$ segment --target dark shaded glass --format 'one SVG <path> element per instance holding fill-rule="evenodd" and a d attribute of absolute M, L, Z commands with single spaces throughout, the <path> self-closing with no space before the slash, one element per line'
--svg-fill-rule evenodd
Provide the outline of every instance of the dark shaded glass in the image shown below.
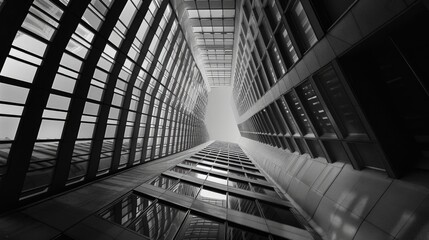
<path fill-rule="evenodd" d="M 285 100 L 283 97 L 279 97 L 281 98 L 277 101 L 281 114 L 282 112 L 283 117 L 286 122 L 288 126 L 290 131 L 291 131 L 291 135 L 299 135 L 298 128 L 293 118 L 292 113 L 291 113 Z"/>
<path fill-rule="evenodd" d="M 188 196 L 193 197 L 194 197 L 197 195 L 200 188 L 201 187 L 191 184 L 181 181 L 172 188 L 171 191 L 179 194 Z"/>
<path fill-rule="evenodd" d="M 289 92 L 289 93 L 285 95 L 286 100 L 290 107 L 290 109 L 297 124 L 301 130 L 304 136 L 313 136 L 314 138 L 314 134 L 309 121 L 301 104 L 295 92 Z"/>
<path fill-rule="evenodd" d="M 247 198 L 240 197 L 233 195 L 229 195 L 228 198 L 228 208 L 242 212 L 249 214 L 251 214 L 257 216 L 261 216 L 254 200 Z"/>
<path fill-rule="evenodd" d="M 310 118 L 319 135 L 319 136 L 330 137 L 336 137 L 336 134 L 330 119 L 329 118 L 325 108 L 322 105 L 319 98 L 316 93 L 311 83 L 307 81 L 303 84 L 297 87 L 296 89 L 304 106 L 305 107 Z"/>
<path fill-rule="evenodd" d="M 367 137 L 366 132 L 362 123 L 345 89 L 337 75 L 332 66 L 329 66 L 314 76 L 315 81 L 319 88 L 328 106 L 334 109 L 334 113 L 336 117 L 340 120 L 337 121 L 342 128 L 343 133 L 348 137 L 359 136 Z"/>
<path fill-rule="evenodd" d="M 240 228 L 234 225 L 234 226 L 229 225 L 227 231 L 227 240 L 267 240 L 269 239 L 267 234 L 264 234 L 252 231 L 249 229 Z"/>
<path fill-rule="evenodd" d="M 298 221 L 288 207 L 284 206 L 279 206 L 260 201 L 259 203 L 262 209 L 265 218 L 281 223 L 293 226 L 299 228 L 304 229 L 304 228 Z"/>
<path fill-rule="evenodd" d="M 265 9 L 264 9 L 269 22 L 273 31 L 275 30 L 277 25 L 281 20 L 281 14 L 277 7 L 276 2 L 275 0 L 268 0 L 268 2 L 265 7 Z"/>
<path fill-rule="evenodd" d="M 343 162 L 350 163 L 349 157 L 348 156 L 341 143 L 342 142 L 336 141 L 323 141 L 323 144 L 328 154 L 331 161 L 334 162 Z"/>
<path fill-rule="evenodd" d="M 213 191 L 206 189 L 202 189 L 199 194 L 197 198 L 198 199 L 205 202 L 215 205 L 223 207 L 226 207 L 226 194 L 221 192 Z"/>
<path fill-rule="evenodd" d="M 116 223 L 126 226 L 136 218 L 140 216 L 152 203 L 153 201 L 147 198 L 135 194 L 131 194 L 126 197 L 112 206 L 99 215 L 103 218 Z"/>
<path fill-rule="evenodd" d="M 177 179 L 161 175 L 157 177 L 148 183 L 151 185 L 165 189 L 169 188 L 177 182 Z"/>
<path fill-rule="evenodd" d="M 323 149 L 318 140 L 306 140 L 307 144 L 307 145 L 309 148 L 314 157 L 322 157 L 326 158 L 326 156 Z"/>
<path fill-rule="evenodd" d="M 284 25 L 282 25 L 280 29 L 275 35 L 275 37 L 279 46 L 279 49 L 282 55 L 284 60 L 287 67 L 291 67 L 297 60 L 298 62 L 298 57 L 293 44 L 287 30 L 286 29 Z"/>
<path fill-rule="evenodd" d="M 204 240 L 214 240 L 223 239 L 224 229 L 224 224 L 216 221 L 192 214 L 190 214 L 185 223 L 181 231 L 175 239 Z"/>
<path fill-rule="evenodd" d="M 137 232 L 150 239 L 172 239 L 176 233 L 179 227 L 184 219 L 186 212 L 172 207 L 164 204 L 157 203 L 152 207 L 143 215 L 131 224 L 128 228 L 129 228 Z"/>
<path fill-rule="evenodd" d="M 307 50 L 317 42 L 317 38 L 309 20 L 301 2 L 297 1 L 290 11 L 288 12 L 288 16 L 290 16 L 295 25 L 297 34 L 299 37 L 301 41 L 303 53 Z"/>

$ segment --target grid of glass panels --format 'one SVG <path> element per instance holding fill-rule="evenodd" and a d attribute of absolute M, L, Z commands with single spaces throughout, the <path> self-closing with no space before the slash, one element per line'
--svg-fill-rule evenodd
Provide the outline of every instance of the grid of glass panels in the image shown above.
<path fill-rule="evenodd" d="M 304 6 L 301 0 L 288 1 L 266 0 L 268 1 L 254 0 L 247 1 L 242 1 L 239 29 L 238 47 L 236 54 L 236 61 L 233 73 L 233 88 L 236 106 L 240 115 L 247 111 L 260 98 L 286 74 L 295 64 L 318 40 L 312 25 L 319 24 L 308 17 L 308 13 L 313 13 L 310 3 Z"/>
<path fill-rule="evenodd" d="M 374 156 L 380 156 L 381 148 L 370 134 L 368 129 L 364 123 L 365 119 L 358 114 L 359 108 L 353 103 L 355 99 L 348 92 L 348 85 L 340 76 L 340 69 L 334 64 L 323 68 L 303 82 L 298 85 L 238 126 L 242 136 L 280 148 L 288 149 L 292 152 L 297 151 L 302 154 L 307 153 L 314 158 L 321 157 L 333 162 L 337 161 L 351 163 L 357 170 L 366 167 L 385 171 L 381 164 L 368 164 L 362 161 L 362 157 L 369 153 Z"/>
<path fill-rule="evenodd" d="M 275 235 L 256 229 L 264 229 L 257 225 L 284 226 L 293 227 L 303 239 L 319 238 L 287 200 L 281 198 L 277 191 L 245 154 L 237 144 L 216 141 L 197 153 L 142 185 L 137 190 L 113 204 L 98 215 L 103 218 L 138 232 L 150 239 L 155 239 L 167 233 L 170 239 L 198 239 L 248 239 L 252 237 L 259 239 L 282 239 L 281 234 Z M 252 219 L 256 224 L 243 224 L 240 219 Z M 223 212 L 227 209 L 226 216 L 222 217 L 222 214 L 214 214 L 218 211 Z M 248 173 L 254 174 L 255 178 L 246 179 Z M 150 233 L 153 228 L 159 229 L 156 233 Z M 243 174 L 239 175 L 233 174 L 229 171 Z M 171 225 L 182 226 L 177 229 Z M 151 221 L 156 217 L 158 221 Z M 160 190 L 164 193 L 159 196 Z"/>
<path fill-rule="evenodd" d="M 192 0 L 190 1 L 181 1 L 181 3 L 186 10 L 185 16 L 189 17 L 188 24 L 183 27 L 190 28 L 195 40 L 195 47 L 197 47 L 200 55 L 198 57 L 202 62 L 205 69 L 205 73 L 210 86 L 229 86 L 231 83 L 231 76 L 234 36 L 235 24 L 235 1 L 230 0 L 212 1 L 200 1 Z"/>
<path fill-rule="evenodd" d="M 79 8 L 77 2 L 72 9 L 68 1 L 34 0 L 19 28 L 10 27 L 5 31 L 16 34 L 9 46 L 9 54 L 3 57 L 0 68 L 0 178 L 8 186 L 17 186 L 14 194 L 0 194 L 10 196 L 12 202 L 26 199 L 45 193 L 49 195 L 55 183 L 56 193 L 66 186 L 90 181 L 99 176 L 115 172 L 120 169 L 182 151 L 206 141 L 207 135 L 204 123 L 205 108 L 207 104 L 207 90 L 170 5 L 169 1 L 156 0 L 146 1 L 132 0 L 126 1 L 94 0 Z M 55 63 L 46 58 L 59 53 L 59 61 Z M 38 108 L 27 109 L 27 104 L 40 101 Z M 35 129 L 34 133 L 24 132 L 19 129 Z M 41 120 L 40 124 L 31 122 L 35 118 Z M 17 163 L 10 169 L 10 162 Z M 108 15 L 114 21 L 106 21 Z M 22 158 L 23 151 L 28 156 Z"/>

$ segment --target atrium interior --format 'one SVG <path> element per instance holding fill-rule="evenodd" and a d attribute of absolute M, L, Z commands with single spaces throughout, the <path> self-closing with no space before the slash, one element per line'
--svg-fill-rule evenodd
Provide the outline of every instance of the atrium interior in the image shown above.
<path fill-rule="evenodd" d="M 0 0 L 0 21 L 2 26 L 0 46 L 0 239 L 265 239 L 269 240 L 296 239 L 366 240 L 371 239 L 429 239 L 429 60 L 429 0 L 18 0 Z"/>

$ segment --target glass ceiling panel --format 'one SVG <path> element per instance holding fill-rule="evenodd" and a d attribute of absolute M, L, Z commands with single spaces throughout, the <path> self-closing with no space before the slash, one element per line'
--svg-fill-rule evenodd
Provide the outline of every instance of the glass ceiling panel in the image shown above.
<path fill-rule="evenodd" d="M 206 73 L 206 76 L 211 86 L 227 86 L 231 85 L 232 51 L 234 40 L 235 6 L 235 0 L 206 1 L 194 0 L 176 0 L 177 4 L 182 4 L 184 7 L 184 17 L 188 19 L 182 28 L 189 28 L 193 34 L 194 43 L 198 50 L 194 53 L 200 55 L 194 57 L 201 61 Z"/>

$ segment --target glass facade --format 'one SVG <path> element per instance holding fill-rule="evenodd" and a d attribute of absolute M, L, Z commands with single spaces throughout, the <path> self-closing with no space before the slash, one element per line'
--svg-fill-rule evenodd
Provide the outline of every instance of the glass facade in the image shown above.
<path fill-rule="evenodd" d="M 318 40 L 312 25 L 316 23 L 308 18 L 307 13 L 315 14 L 310 6 L 305 8 L 299 0 L 291 1 L 279 1 L 271 0 L 267 1 L 255 0 L 251 1 L 242 1 L 241 9 L 242 13 L 240 17 L 240 28 L 237 29 L 239 36 L 235 67 L 233 73 L 233 89 L 236 106 L 239 114 L 243 114 L 252 106 L 272 87 L 291 70 L 302 57 Z"/>
<path fill-rule="evenodd" d="M 190 148 L 206 141 L 207 137 L 204 121 L 205 108 L 207 104 L 208 89 L 197 66 L 169 2 L 160 0 L 138 1 L 133 0 L 123 1 L 97 0 L 84 2 L 74 1 L 34 0 L 26 7 L 16 8 L 15 12 L 21 12 L 22 19 L 7 27 L 8 40 L 2 43 L 2 51 L 8 52 L 0 61 L 0 174 L 1 188 L 1 196 L 8 196 L 7 202 L 16 202 L 40 195 L 45 196 L 63 191 L 66 187 L 82 184 L 132 166 L 173 154 Z M 15 6 L 2 3 L 1 10 L 5 11 Z"/>
<path fill-rule="evenodd" d="M 99 214 L 98 216 L 121 225 L 138 233 L 150 239 L 277 239 L 284 239 L 280 232 L 268 231 L 267 224 L 280 228 L 290 228 L 303 239 L 317 239 L 318 236 L 292 206 L 286 198 L 258 169 L 237 144 L 216 141 L 175 166 L 143 184 Z M 209 177 L 203 178 L 190 174 L 195 169 Z M 230 173 L 232 169 L 237 172 L 242 172 L 241 177 Z M 210 181 L 210 176 L 215 176 L 223 181 Z M 192 170 L 186 173 L 182 171 L 176 172 L 178 168 Z M 214 171 L 219 167 L 223 167 L 224 172 Z M 197 168 L 204 163 L 208 168 Z M 248 178 L 250 171 L 255 178 Z M 187 164 L 194 161 L 195 165 Z"/>

